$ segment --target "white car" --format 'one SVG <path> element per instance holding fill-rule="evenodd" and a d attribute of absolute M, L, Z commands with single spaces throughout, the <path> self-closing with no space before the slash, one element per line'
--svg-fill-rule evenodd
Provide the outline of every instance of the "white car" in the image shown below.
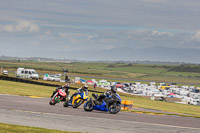
<path fill-rule="evenodd" d="M 3 75 L 8 75 L 8 71 L 7 70 L 3 70 Z"/>
<path fill-rule="evenodd" d="M 55 81 L 60 82 L 61 81 L 60 77 L 58 77 L 55 75 L 47 75 L 49 76 L 45 76 L 44 79 L 45 80 L 51 81 Z"/>
<path fill-rule="evenodd" d="M 60 77 L 61 77 L 61 74 L 55 74 L 55 76 Z"/>

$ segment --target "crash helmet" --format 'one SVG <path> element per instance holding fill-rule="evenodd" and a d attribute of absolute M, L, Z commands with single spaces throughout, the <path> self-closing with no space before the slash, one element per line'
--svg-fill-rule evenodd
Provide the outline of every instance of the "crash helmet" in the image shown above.
<path fill-rule="evenodd" d="M 69 84 L 65 84 L 64 86 L 65 88 L 69 88 L 71 86 Z"/>
<path fill-rule="evenodd" d="M 86 85 L 84 85 L 83 88 L 84 92 L 86 90 L 88 90 L 88 86 Z"/>
<path fill-rule="evenodd" d="M 116 85 L 115 85 L 111 87 L 111 92 L 116 93 L 117 92 L 117 88 Z"/>
<path fill-rule="evenodd" d="M 107 95 L 111 95 L 111 91 L 108 90 L 103 94 Z"/>

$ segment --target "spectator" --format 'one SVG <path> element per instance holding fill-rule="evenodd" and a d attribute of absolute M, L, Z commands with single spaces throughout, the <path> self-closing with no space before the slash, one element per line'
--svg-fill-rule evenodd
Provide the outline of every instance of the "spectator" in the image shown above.
<path fill-rule="evenodd" d="M 97 85 L 98 84 L 94 83 L 94 91 L 96 89 Z"/>
<path fill-rule="evenodd" d="M 65 76 L 65 82 L 68 82 L 69 78 L 68 80 L 68 76 Z"/>

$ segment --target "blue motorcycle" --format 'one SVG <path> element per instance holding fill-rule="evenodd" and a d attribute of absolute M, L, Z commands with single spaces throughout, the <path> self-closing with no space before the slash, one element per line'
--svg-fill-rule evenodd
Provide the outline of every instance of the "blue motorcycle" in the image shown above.
<path fill-rule="evenodd" d="M 91 99 L 84 104 L 84 110 L 86 111 L 90 111 L 88 112 L 95 110 L 104 111 L 108 112 L 112 114 L 114 114 L 118 113 L 121 109 L 121 100 L 120 96 L 117 93 L 110 95 L 104 95 L 106 94 L 98 96 L 97 94 L 92 94 L 93 98 L 89 98 Z"/>

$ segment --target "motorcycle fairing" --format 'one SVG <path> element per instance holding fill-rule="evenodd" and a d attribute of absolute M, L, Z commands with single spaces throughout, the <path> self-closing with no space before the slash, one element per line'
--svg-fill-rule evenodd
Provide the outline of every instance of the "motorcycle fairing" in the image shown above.
<path fill-rule="evenodd" d="M 79 102 L 79 99 L 80 100 L 87 101 L 88 99 L 88 97 L 85 92 L 81 93 L 77 93 L 74 97 L 73 95 L 72 102 L 72 106 L 77 98 L 78 100 L 77 102 Z M 80 98 L 81 98 L 82 99 L 80 99 Z"/>
<path fill-rule="evenodd" d="M 108 109 L 106 108 L 106 104 L 103 100 L 103 103 L 101 105 L 97 105 L 93 106 L 94 111 L 95 110 L 106 111 L 107 113 Z"/>

